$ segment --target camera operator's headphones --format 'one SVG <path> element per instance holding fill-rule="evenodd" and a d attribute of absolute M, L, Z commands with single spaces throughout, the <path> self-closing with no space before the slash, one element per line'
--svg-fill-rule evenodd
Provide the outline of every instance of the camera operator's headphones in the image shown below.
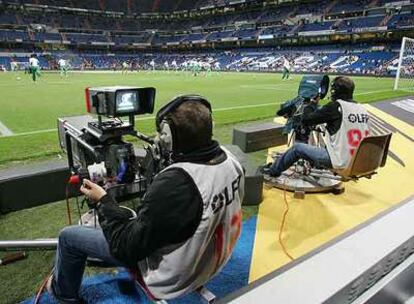
<path fill-rule="evenodd" d="M 175 98 L 167 104 L 160 109 L 157 113 L 156 118 L 156 127 L 158 134 L 158 138 L 163 154 L 167 153 L 170 154 L 170 157 L 175 160 L 179 158 L 181 151 L 177 151 L 176 146 L 179 140 L 178 129 L 173 119 L 172 120 L 172 115 L 176 109 L 184 103 L 191 102 L 197 102 L 202 104 L 207 107 L 211 115 L 212 113 L 211 106 L 209 102 L 203 97 L 199 95 L 181 95 Z"/>

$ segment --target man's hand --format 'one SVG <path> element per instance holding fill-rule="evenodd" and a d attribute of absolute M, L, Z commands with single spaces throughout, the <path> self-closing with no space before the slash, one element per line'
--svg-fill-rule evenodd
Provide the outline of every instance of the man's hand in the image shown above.
<path fill-rule="evenodd" d="M 95 203 L 101 200 L 103 196 L 107 194 L 105 190 L 103 188 L 87 179 L 83 179 L 83 185 L 81 186 L 80 191 Z"/>

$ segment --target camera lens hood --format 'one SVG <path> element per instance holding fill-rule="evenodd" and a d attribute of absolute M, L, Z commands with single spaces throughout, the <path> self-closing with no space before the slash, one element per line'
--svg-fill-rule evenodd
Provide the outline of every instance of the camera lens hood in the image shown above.
<path fill-rule="evenodd" d="M 314 99 L 319 95 L 322 100 L 327 94 L 329 90 L 329 84 L 330 80 L 328 75 L 305 75 L 302 79 L 298 91 L 298 95 L 306 99 Z"/>

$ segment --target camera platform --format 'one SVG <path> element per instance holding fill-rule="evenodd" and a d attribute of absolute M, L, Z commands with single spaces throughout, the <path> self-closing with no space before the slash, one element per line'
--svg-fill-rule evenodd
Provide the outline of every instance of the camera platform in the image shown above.
<path fill-rule="evenodd" d="M 316 177 L 304 174 L 299 173 L 293 169 L 289 169 L 280 176 L 278 177 L 272 177 L 267 174 L 263 174 L 265 183 L 266 185 L 283 190 L 295 193 L 295 197 L 299 198 L 303 198 L 305 193 L 316 193 L 331 192 L 335 194 L 339 194 L 343 193 L 344 189 L 341 181 L 332 179 L 325 177 Z"/>

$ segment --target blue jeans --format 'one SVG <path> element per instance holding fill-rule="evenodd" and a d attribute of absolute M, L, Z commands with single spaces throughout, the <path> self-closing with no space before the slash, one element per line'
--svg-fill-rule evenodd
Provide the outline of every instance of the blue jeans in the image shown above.
<path fill-rule="evenodd" d="M 312 166 L 328 168 L 332 168 L 331 160 L 328 153 L 326 149 L 313 146 L 307 144 L 299 143 L 295 143 L 292 147 L 285 152 L 278 160 L 272 164 L 269 170 L 269 174 L 276 177 L 280 175 L 297 161 L 300 159 L 304 159 L 310 162 Z"/>
<path fill-rule="evenodd" d="M 87 257 L 91 257 L 100 259 L 107 263 L 117 266 L 125 266 L 111 256 L 108 243 L 101 229 L 96 229 L 91 227 L 79 226 L 71 226 L 63 229 L 59 234 L 55 265 L 53 274 L 54 278 L 52 284 L 52 288 L 56 297 L 63 303 L 79 303 L 79 292 L 85 267 Z"/>

